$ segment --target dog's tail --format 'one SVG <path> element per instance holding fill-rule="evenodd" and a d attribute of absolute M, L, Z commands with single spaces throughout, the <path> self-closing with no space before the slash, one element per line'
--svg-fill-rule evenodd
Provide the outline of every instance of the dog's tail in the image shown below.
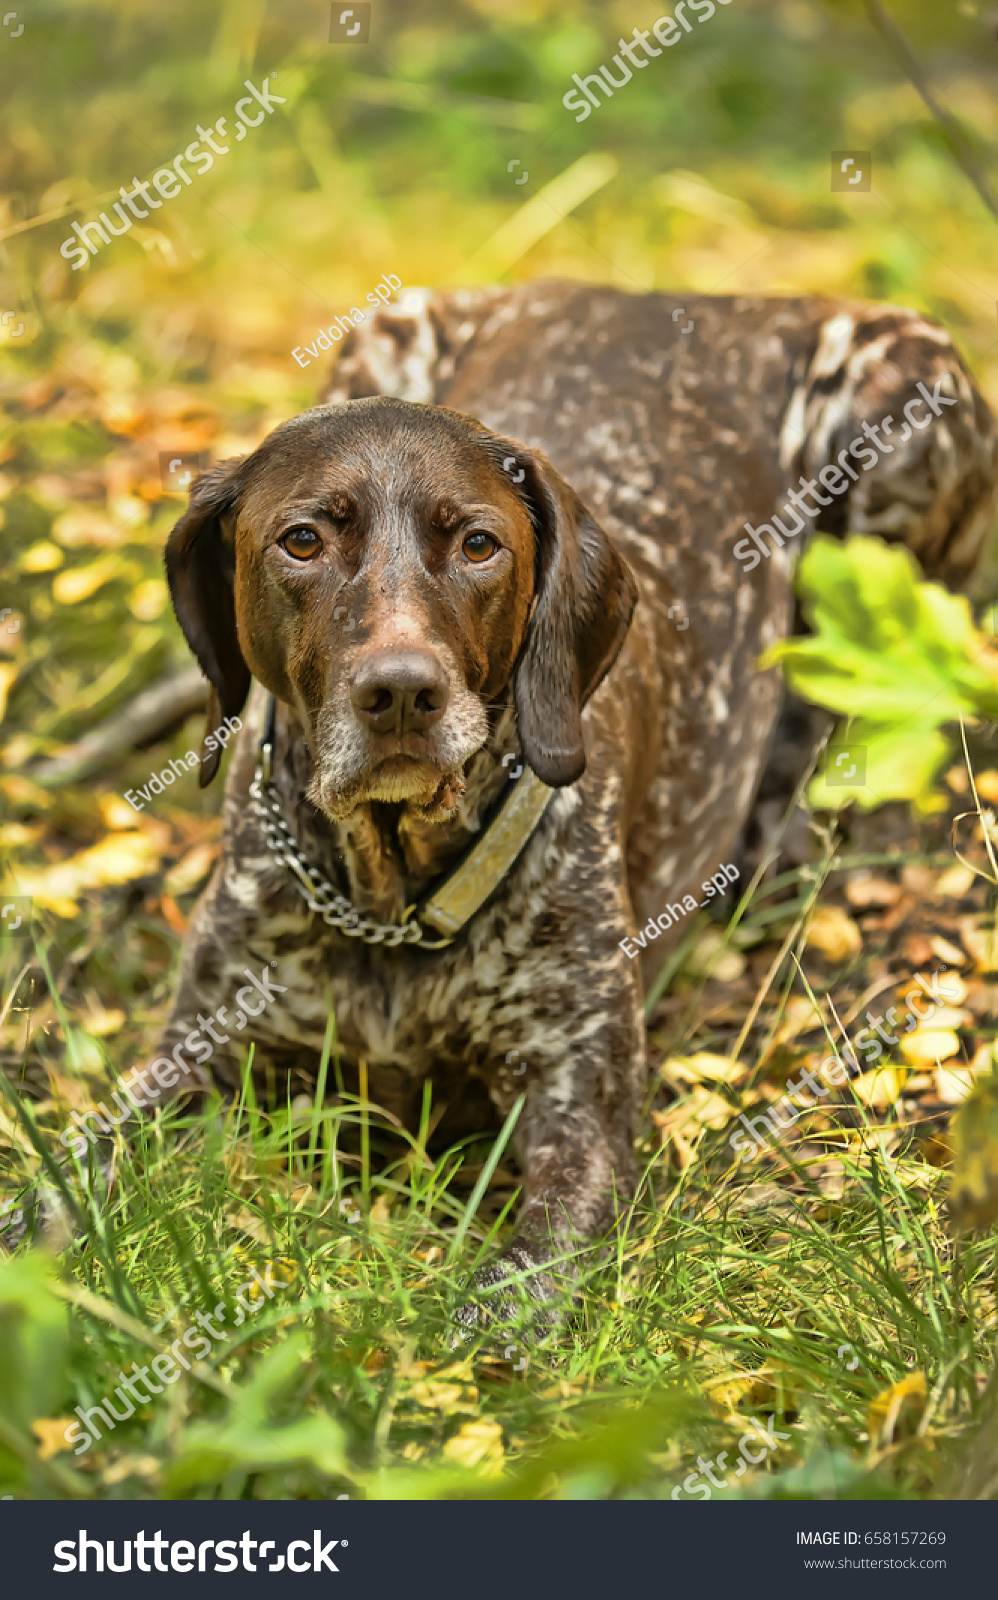
<path fill-rule="evenodd" d="M 829 315 L 815 325 L 816 340 L 795 361 L 794 383 L 781 434 L 781 463 L 791 475 L 815 479 L 823 469 L 835 469 L 849 481 L 847 493 L 831 493 L 832 504 L 817 520 L 818 529 L 832 533 L 865 532 L 908 545 L 927 575 L 957 588 L 968 587 L 983 557 L 994 515 L 996 448 L 994 419 L 944 327 L 912 310 L 859 305 L 829 308 Z"/>

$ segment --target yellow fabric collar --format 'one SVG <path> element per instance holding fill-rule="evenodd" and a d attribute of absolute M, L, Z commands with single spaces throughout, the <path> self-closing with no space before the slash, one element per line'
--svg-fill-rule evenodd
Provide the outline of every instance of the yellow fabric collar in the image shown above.
<path fill-rule="evenodd" d="M 500 885 L 531 837 L 555 791 L 541 781 L 531 769 L 524 767 L 522 774 L 514 780 L 512 790 L 472 848 L 438 888 L 411 910 L 422 925 L 427 925 L 440 934 L 450 943 Z"/>

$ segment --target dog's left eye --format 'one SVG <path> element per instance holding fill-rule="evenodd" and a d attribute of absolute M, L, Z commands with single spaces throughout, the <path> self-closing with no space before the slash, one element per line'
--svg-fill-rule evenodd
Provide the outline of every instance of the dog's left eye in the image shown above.
<path fill-rule="evenodd" d="M 500 548 L 498 542 L 488 534 L 481 532 L 475 532 L 468 535 L 464 540 L 462 546 L 463 553 L 471 562 L 480 563 L 488 559 Z"/>
<path fill-rule="evenodd" d="M 309 561 L 318 555 L 321 549 L 321 540 L 311 529 L 304 527 L 291 529 L 280 542 L 285 550 L 296 559 L 303 561 Z"/>

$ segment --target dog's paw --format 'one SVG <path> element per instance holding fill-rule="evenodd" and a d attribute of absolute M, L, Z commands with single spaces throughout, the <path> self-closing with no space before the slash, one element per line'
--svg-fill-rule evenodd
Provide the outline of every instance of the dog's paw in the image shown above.
<path fill-rule="evenodd" d="M 470 1283 L 470 1297 L 454 1314 L 455 1331 L 454 1348 L 484 1329 L 518 1333 L 534 1339 L 556 1327 L 568 1299 L 566 1290 L 542 1264 L 551 1257 L 551 1250 L 523 1241 L 515 1241 L 500 1257 L 477 1271 Z"/>

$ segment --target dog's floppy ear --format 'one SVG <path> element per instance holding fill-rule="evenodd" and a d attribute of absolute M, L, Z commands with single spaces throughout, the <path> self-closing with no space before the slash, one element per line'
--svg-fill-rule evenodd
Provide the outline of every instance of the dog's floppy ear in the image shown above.
<path fill-rule="evenodd" d="M 578 495 L 541 453 L 507 441 L 497 441 L 504 454 L 502 464 L 530 510 L 536 537 L 534 609 L 514 673 L 514 694 L 521 744 L 526 761 L 542 781 L 557 788 L 575 782 L 585 770 L 581 709 L 614 663 L 625 637 L 639 592 L 633 575 Z"/>
<path fill-rule="evenodd" d="M 188 510 L 173 528 L 167 543 L 165 557 L 167 576 L 175 613 L 185 637 L 211 685 L 207 711 L 205 739 L 229 717 L 239 715 L 248 693 L 251 676 L 238 643 L 234 597 L 235 553 L 228 513 L 234 509 L 242 488 L 242 474 L 246 458 L 221 463 L 200 476 L 191 489 Z M 203 743 L 198 785 L 205 787 L 215 775 L 221 759 L 222 746 L 207 752 Z"/>

